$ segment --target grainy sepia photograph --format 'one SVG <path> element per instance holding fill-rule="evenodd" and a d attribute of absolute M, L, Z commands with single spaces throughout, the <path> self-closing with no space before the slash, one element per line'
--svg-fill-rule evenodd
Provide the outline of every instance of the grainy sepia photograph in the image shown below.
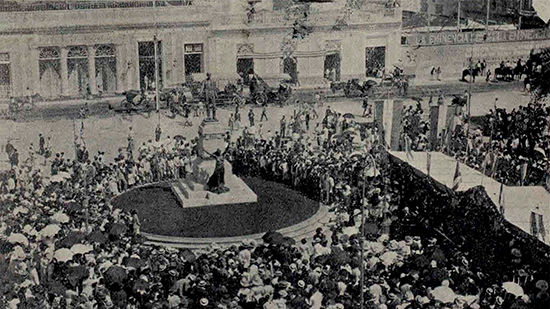
<path fill-rule="evenodd" d="M 550 309 L 550 0 L 0 0 L 0 309 L 533 309 Z"/>

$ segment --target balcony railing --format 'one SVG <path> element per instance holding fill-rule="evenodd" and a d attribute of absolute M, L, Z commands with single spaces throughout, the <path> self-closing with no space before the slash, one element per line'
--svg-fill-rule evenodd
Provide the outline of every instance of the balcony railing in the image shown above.
<path fill-rule="evenodd" d="M 33 11 L 46 11 L 69 10 L 80 10 L 101 9 L 124 8 L 136 8 L 153 7 L 188 6 L 193 5 L 198 1 L 192 0 L 178 0 L 158 1 L 146 0 L 144 1 L 85 1 L 71 2 L 49 1 L 30 3 L 6 2 L 0 3 L 0 12 L 10 12 Z"/>

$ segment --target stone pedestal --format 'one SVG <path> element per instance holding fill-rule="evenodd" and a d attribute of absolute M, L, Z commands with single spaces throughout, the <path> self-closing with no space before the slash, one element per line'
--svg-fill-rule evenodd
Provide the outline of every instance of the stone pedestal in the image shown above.
<path fill-rule="evenodd" d="M 207 153 L 212 154 L 219 148 L 222 152 L 225 148 L 225 144 L 224 139 L 225 134 L 229 131 L 228 127 L 221 124 L 218 120 L 210 119 L 205 119 L 201 124 L 198 131 L 199 141 L 199 145 L 202 145 L 202 149 L 199 152 L 199 156 L 204 158 L 208 158 L 209 156 Z M 206 151 L 206 153 L 202 153 L 202 150 Z"/>
<path fill-rule="evenodd" d="M 225 176 L 224 174 L 225 185 L 230 191 L 218 194 L 207 191 L 205 188 L 209 178 L 213 173 L 216 164 L 215 160 L 202 160 L 198 159 L 192 165 L 194 173 L 185 179 L 174 181 L 171 186 L 172 190 L 182 207 L 186 208 L 193 207 L 199 207 L 213 205 L 217 205 L 241 203 L 253 203 L 257 202 L 257 195 L 239 178 L 232 173 L 232 165 L 228 162 L 224 160 L 225 170 Z"/>

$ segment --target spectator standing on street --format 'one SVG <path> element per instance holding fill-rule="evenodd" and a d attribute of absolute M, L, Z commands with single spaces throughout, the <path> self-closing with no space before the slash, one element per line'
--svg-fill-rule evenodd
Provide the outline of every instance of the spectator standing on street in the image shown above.
<path fill-rule="evenodd" d="M 262 122 L 265 117 L 266 122 L 267 120 L 268 122 L 268 118 L 266 112 L 266 105 L 265 103 L 262 107 L 261 117 L 260 122 Z"/>
<path fill-rule="evenodd" d="M 39 133 L 39 146 L 38 153 L 39 155 L 43 155 L 45 151 L 45 147 L 44 149 L 45 144 L 45 140 L 43 135 L 41 134 L 43 133 Z"/>
<path fill-rule="evenodd" d="M 155 130 L 155 141 L 158 142 L 160 141 L 161 136 L 162 132 L 160 124 L 158 124 Z"/>
<path fill-rule="evenodd" d="M 255 116 L 252 108 L 250 108 L 248 115 L 249 120 L 250 124 L 250 127 L 254 127 L 254 116 Z"/>
<path fill-rule="evenodd" d="M 438 81 L 441 81 L 441 68 L 439 65 L 436 70 L 436 76 Z"/>
<path fill-rule="evenodd" d="M 282 138 L 284 138 L 286 134 L 286 120 L 284 115 L 283 115 L 280 121 L 280 133 Z"/>
<path fill-rule="evenodd" d="M 363 105 L 362 103 L 363 111 L 362 117 L 366 117 L 367 116 L 368 106 L 368 98 L 366 95 L 365 98 L 363 100 Z"/>

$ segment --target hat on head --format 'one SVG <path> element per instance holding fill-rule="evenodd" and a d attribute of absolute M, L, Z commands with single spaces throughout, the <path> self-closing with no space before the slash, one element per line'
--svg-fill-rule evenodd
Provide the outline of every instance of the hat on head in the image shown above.
<path fill-rule="evenodd" d="M 207 306 L 209 303 L 208 299 L 205 298 L 201 298 L 199 302 L 201 306 Z"/>
<path fill-rule="evenodd" d="M 247 275 L 243 275 L 243 277 L 242 277 L 240 282 L 241 286 L 245 287 L 249 287 L 250 286 L 250 282 L 248 277 Z"/>

